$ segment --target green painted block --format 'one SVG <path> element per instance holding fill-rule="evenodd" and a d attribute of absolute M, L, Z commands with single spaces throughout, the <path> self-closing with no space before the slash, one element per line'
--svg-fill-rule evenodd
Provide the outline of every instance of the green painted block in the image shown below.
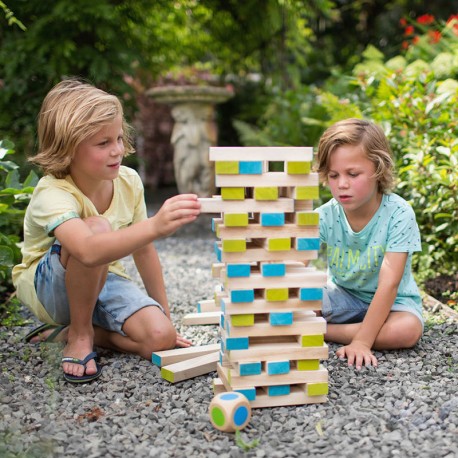
<path fill-rule="evenodd" d="M 228 240 L 223 240 L 222 243 L 222 251 L 225 252 L 242 252 L 246 251 L 246 240 L 244 239 L 230 239 Z"/>
<path fill-rule="evenodd" d="M 324 344 L 324 337 L 323 333 L 318 335 L 302 335 L 301 338 L 301 347 L 308 347 L 323 346 Z"/>
<path fill-rule="evenodd" d="M 237 161 L 216 161 L 215 164 L 215 174 L 227 175 L 228 174 L 239 174 L 239 162 Z"/>
<path fill-rule="evenodd" d="M 248 226 L 249 217 L 248 213 L 225 213 L 224 216 L 224 225 L 228 227 L 244 227 Z"/>
<path fill-rule="evenodd" d="M 172 383 L 174 383 L 174 373 L 171 371 L 164 368 L 161 368 L 161 374 L 162 378 Z"/>
<path fill-rule="evenodd" d="M 287 251 L 291 250 L 291 239 L 289 238 L 271 238 L 267 239 L 267 250 L 270 251 Z"/>
<path fill-rule="evenodd" d="M 320 363 L 318 359 L 313 359 L 309 360 L 298 360 L 297 363 L 297 370 L 301 371 L 314 370 L 318 370 L 319 368 Z"/>
<path fill-rule="evenodd" d="M 316 396 L 327 395 L 329 391 L 328 383 L 323 382 L 321 383 L 308 383 L 306 386 L 307 395 L 310 396 Z"/>
<path fill-rule="evenodd" d="M 311 164 L 310 162 L 302 161 L 292 161 L 286 163 L 286 170 L 287 174 L 309 174 L 311 169 Z"/>
<path fill-rule="evenodd" d="M 221 196 L 223 200 L 244 200 L 245 198 L 245 188 L 243 187 L 225 187 L 221 188 Z"/>
<path fill-rule="evenodd" d="M 279 196 L 279 194 L 278 187 L 255 187 L 254 190 L 254 196 L 255 200 L 277 200 Z"/>
<path fill-rule="evenodd" d="M 300 200 L 309 200 L 318 199 L 319 197 L 319 190 L 318 186 L 299 186 L 295 188 L 295 199 Z"/>
<path fill-rule="evenodd" d="M 249 326 L 253 326 L 254 324 L 254 314 L 241 314 L 239 315 L 232 315 L 231 318 L 231 324 L 235 327 Z"/>
<path fill-rule="evenodd" d="M 298 225 L 301 226 L 315 226 L 319 224 L 319 214 L 315 212 L 296 212 L 296 220 Z"/>
<path fill-rule="evenodd" d="M 265 291 L 265 299 L 268 301 L 284 301 L 289 299 L 289 292 L 288 288 L 266 288 Z"/>

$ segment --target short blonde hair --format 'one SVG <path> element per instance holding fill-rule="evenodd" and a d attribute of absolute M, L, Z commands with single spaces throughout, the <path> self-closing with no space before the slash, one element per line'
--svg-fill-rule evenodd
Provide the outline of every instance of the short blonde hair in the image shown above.
<path fill-rule="evenodd" d="M 382 129 L 375 124 L 365 120 L 353 118 L 349 118 L 338 122 L 333 125 L 326 130 L 319 141 L 317 157 L 318 161 L 318 172 L 322 181 L 326 183 L 329 172 L 330 157 L 337 148 L 343 145 L 349 145 L 360 146 L 367 157 L 375 166 L 375 176 L 378 182 L 378 190 L 382 193 L 389 193 L 394 185 L 394 161 L 392 156 L 392 152 L 387 139 Z"/>
<path fill-rule="evenodd" d="M 66 79 L 54 86 L 44 99 L 38 118 L 38 153 L 28 160 L 42 168 L 45 174 L 50 174 L 58 178 L 64 178 L 69 174 L 70 166 L 77 148 L 82 141 L 95 134 L 104 126 L 112 122 L 118 116 L 122 117 L 124 135 L 123 140 L 126 156 L 134 151 L 130 139 L 130 127 L 124 119 L 122 106 L 118 98 L 101 90 L 88 83 L 75 79 Z"/>

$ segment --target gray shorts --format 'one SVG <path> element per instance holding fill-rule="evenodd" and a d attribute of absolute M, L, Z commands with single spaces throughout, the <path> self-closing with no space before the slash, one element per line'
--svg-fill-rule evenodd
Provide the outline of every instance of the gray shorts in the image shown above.
<path fill-rule="evenodd" d="M 323 290 L 322 315 L 327 322 L 336 324 L 357 323 L 362 322 L 366 314 L 370 304 L 363 301 L 352 294 L 345 289 L 329 281 Z M 390 311 L 400 311 L 412 313 L 419 319 L 423 328 L 424 322 L 421 312 L 413 300 L 411 305 L 394 303 Z"/>
<path fill-rule="evenodd" d="M 99 295 L 93 314 L 93 324 L 109 331 L 114 331 L 124 335 L 122 328 L 126 320 L 139 310 L 147 306 L 157 306 L 164 312 L 162 306 L 149 296 L 136 284 L 130 280 L 110 272 L 109 271 L 106 282 Z M 65 283 L 65 277 L 66 271 L 60 261 L 60 244 L 54 244 L 39 262 L 35 276 L 35 287 L 38 298 L 52 319 L 59 324 L 66 325 L 70 323 L 69 306 Z"/>

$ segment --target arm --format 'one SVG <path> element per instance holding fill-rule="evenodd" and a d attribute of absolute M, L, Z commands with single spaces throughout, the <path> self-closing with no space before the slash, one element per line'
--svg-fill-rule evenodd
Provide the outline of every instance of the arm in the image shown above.
<path fill-rule="evenodd" d="M 401 281 L 407 260 L 408 253 L 393 252 L 386 252 L 380 269 L 378 286 L 367 313 L 359 329 L 350 344 L 341 348 L 337 351 L 336 355 L 342 358 L 347 356 L 349 366 L 355 363 L 357 368 L 360 368 L 363 363 L 367 365 L 370 364 L 377 365 L 377 360 L 371 351 L 371 349 L 380 330 L 385 322 L 390 312 L 392 305 L 395 301 L 399 285 Z"/>
<path fill-rule="evenodd" d="M 86 266 L 95 266 L 109 263 L 131 254 L 154 240 L 171 234 L 183 225 L 195 220 L 200 211 L 200 205 L 196 195 L 185 194 L 172 197 L 166 201 L 156 215 L 150 218 L 123 229 L 106 233 L 93 234 L 83 220 L 76 218 L 64 222 L 55 229 L 55 234 L 57 238 L 73 257 Z"/>

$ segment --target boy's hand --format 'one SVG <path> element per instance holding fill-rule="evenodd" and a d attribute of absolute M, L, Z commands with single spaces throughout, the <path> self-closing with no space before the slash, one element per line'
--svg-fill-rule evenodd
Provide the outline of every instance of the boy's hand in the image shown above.
<path fill-rule="evenodd" d="M 350 344 L 340 348 L 335 354 L 341 359 L 347 358 L 348 362 L 348 366 L 353 366 L 354 363 L 357 370 L 360 370 L 363 364 L 367 366 L 371 365 L 377 368 L 377 359 L 373 354 L 370 348 L 365 344 L 358 341 L 354 341 Z"/>
<path fill-rule="evenodd" d="M 193 345 L 191 341 L 185 338 L 179 334 L 177 332 L 176 345 L 177 347 L 181 347 L 184 348 L 189 347 Z"/>
<path fill-rule="evenodd" d="M 195 220 L 200 213 L 200 208 L 201 206 L 197 195 L 193 194 L 181 194 L 166 200 L 158 212 L 149 220 L 153 221 L 155 231 L 158 237 L 162 237 L 170 235 L 182 226 Z"/>

